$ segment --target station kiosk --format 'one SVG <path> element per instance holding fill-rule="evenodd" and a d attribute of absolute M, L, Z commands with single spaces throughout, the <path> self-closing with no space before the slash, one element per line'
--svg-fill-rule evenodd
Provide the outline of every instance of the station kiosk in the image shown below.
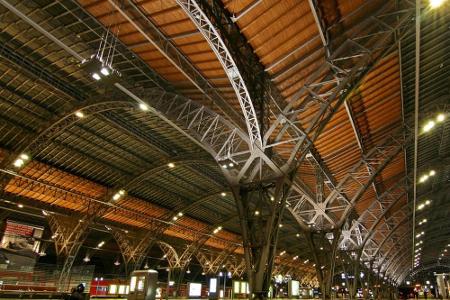
<path fill-rule="evenodd" d="M 131 276 L 129 289 L 128 300 L 155 300 L 157 289 L 158 272 L 155 270 L 138 270 L 132 272 Z"/>

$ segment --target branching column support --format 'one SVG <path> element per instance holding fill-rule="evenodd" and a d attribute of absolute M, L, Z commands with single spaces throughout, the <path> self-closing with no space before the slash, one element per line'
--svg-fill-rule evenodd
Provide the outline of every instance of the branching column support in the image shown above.
<path fill-rule="evenodd" d="M 125 270 L 127 275 L 128 275 L 133 271 L 140 268 L 142 264 L 146 254 L 149 250 L 156 242 L 155 237 L 156 233 L 152 230 L 149 230 L 145 233 L 137 236 L 133 238 L 128 235 L 127 232 L 119 231 L 118 230 L 111 232 L 120 248 L 125 266 Z"/>
<path fill-rule="evenodd" d="M 277 178 L 270 182 L 263 182 L 252 185 L 239 185 L 231 186 L 234 196 L 240 220 L 241 226 L 247 275 L 251 291 L 257 299 L 267 299 L 274 262 L 276 255 L 276 249 L 279 230 L 282 225 L 281 221 L 286 203 L 286 199 L 291 186 L 292 178 L 295 173 L 293 172 L 287 176 L 282 176 Z"/>
<path fill-rule="evenodd" d="M 74 218 L 52 214 L 48 214 L 47 218 L 49 223 L 50 228 L 53 234 L 52 237 L 53 238 L 59 263 L 63 265 L 58 280 L 57 287 L 59 291 L 67 291 L 69 287 L 70 271 L 77 255 L 89 232 L 89 226 L 91 222 L 91 217 L 89 216 L 79 220 Z"/>
<path fill-rule="evenodd" d="M 309 247 L 313 254 L 317 276 L 322 293 L 323 299 L 329 299 L 331 296 L 331 289 L 336 266 L 336 260 L 339 242 L 339 237 L 340 231 L 336 229 L 333 233 L 333 238 L 330 245 L 328 251 L 324 251 L 322 246 L 320 252 L 327 253 L 322 258 L 319 253 L 318 247 L 315 243 L 312 231 L 307 233 L 306 234 L 306 239 Z M 326 238 L 322 237 L 324 240 Z"/>
<path fill-rule="evenodd" d="M 68 216 L 59 215 L 46 212 L 46 217 L 53 235 L 58 260 L 63 260 L 62 270 L 61 271 L 57 286 L 59 291 L 67 291 L 69 282 L 71 269 L 77 255 L 89 232 L 89 228 L 96 219 L 101 217 L 107 212 L 110 207 L 106 204 L 110 201 L 112 201 L 113 190 L 107 190 L 101 202 L 88 200 L 85 204 L 86 209 L 80 213 L 84 218 L 78 219 Z"/>
<path fill-rule="evenodd" d="M 357 289 L 358 284 L 358 280 L 360 280 L 360 266 L 361 262 L 360 261 L 362 253 L 362 249 L 361 249 L 357 251 L 355 259 L 351 262 L 353 262 L 353 278 L 351 286 L 349 288 L 349 295 L 350 299 L 353 299 L 355 297 Z"/>
<path fill-rule="evenodd" d="M 375 273 L 374 275 L 373 272 L 373 261 L 371 261 L 370 260 L 369 265 L 367 272 L 367 280 L 366 278 L 367 285 L 363 284 L 363 291 L 364 299 L 369 299 L 370 297 L 369 290 L 372 290 L 373 292 L 373 281 Z"/>

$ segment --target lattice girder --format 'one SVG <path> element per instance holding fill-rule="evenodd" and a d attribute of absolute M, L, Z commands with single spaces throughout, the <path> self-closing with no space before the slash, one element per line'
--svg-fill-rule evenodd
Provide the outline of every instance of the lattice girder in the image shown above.
<path fill-rule="evenodd" d="M 365 251 L 369 251 L 370 246 L 365 243 L 371 242 L 370 239 L 375 231 L 375 229 L 381 221 L 394 205 L 403 198 L 407 191 L 407 187 L 406 178 L 400 180 L 388 190 L 374 200 L 368 208 L 359 216 L 358 220 L 353 222 L 351 227 L 349 230 L 350 234 L 345 240 L 342 235 L 340 245 L 342 249 L 344 247 L 349 250 L 356 250 L 361 247 L 365 247 Z M 355 238 L 357 235 L 357 230 L 361 238 L 360 242 Z M 346 245 L 347 240 L 351 244 Z"/>
<path fill-rule="evenodd" d="M 260 128 L 257 115 L 253 106 L 253 103 L 245 83 L 235 62 L 217 30 L 206 15 L 199 6 L 195 0 L 175 0 L 178 4 L 190 18 L 191 20 L 197 27 L 216 55 L 222 66 L 234 90 L 241 107 L 246 123 L 251 148 L 255 147 L 262 147 L 262 142 Z"/>
<path fill-rule="evenodd" d="M 350 170 L 329 194 L 323 202 L 314 204 L 300 197 L 298 201 L 290 201 L 290 210 L 298 219 L 303 220 L 310 225 L 314 223 L 319 219 L 322 223 L 326 220 L 330 226 L 337 227 L 342 226 L 355 205 L 367 189 L 384 168 L 401 152 L 403 143 L 403 135 L 400 131 L 397 135 L 389 136 L 360 159 Z M 354 231 L 359 223 L 355 223 Z M 360 230 L 367 231 L 362 226 Z M 341 214 L 339 219 L 336 214 Z M 357 245 L 358 241 L 353 244 Z"/>

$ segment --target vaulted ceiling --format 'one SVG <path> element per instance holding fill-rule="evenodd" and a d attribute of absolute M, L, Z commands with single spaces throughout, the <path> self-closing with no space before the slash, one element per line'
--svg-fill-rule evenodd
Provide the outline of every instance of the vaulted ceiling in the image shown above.
<path fill-rule="evenodd" d="M 90 202 L 101 202 L 109 207 L 100 218 L 106 225 L 133 230 L 148 229 L 153 222 L 164 226 L 164 235 L 192 242 L 202 235 L 209 235 L 204 247 L 221 250 L 241 242 L 239 222 L 235 205 L 223 168 L 198 141 L 198 136 L 189 135 L 190 124 L 169 114 L 172 103 L 165 98 L 169 94 L 196 104 L 247 134 L 240 100 L 218 53 L 177 0 L 151 0 L 145 1 L 39 0 L 27 1 L 1 0 L 0 11 L 0 145 L 3 207 L 15 202 L 62 214 L 82 215 Z M 206 13 L 219 32 L 252 97 L 261 131 L 267 133 L 271 125 L 276 123 L 277 105 L 295 106 L 295 125 L 306 130 L 320 110 L 316 104 L 300 107 L 307 91 L 316 93 L 316 103 L 331 96 L 335 88 L 342 92 L 342 105 L 329 107 L 329 118 L 321 122 L 321 128 L 307 136 L 313 142 L 294 178 L 296 189 L 288 200 L 278 246 L 301 264 L 313 256 L 300 232 L 310 231 L 319 236 L 340 226 L 349 234 L 341 242 L 342 249 L 348 251 L 362 247 L 361 260 L 398 283 L 408 275 L 412 257 L 412 227 L 425 231 L 422 264 L 433 264 L 442 251 L 441 263 L 448 263 L 448 255 L 443 250 L 449 242 L 449 153 L 450 149 L 449 94 L 449 4 L 434 10 L 424 0 L 421 21 L 418 159 L 414 164 L 414 123 L 416 42 L 412 21 L 414 9 L 408 1 L 379 1 L 245 0 L 217 1 L 198 1 L 213 4 L 215 10 Z M 97 54 L 108 33 L 115 46 L 111 53 L 112 65 L 121 75 L 109 81 L 94 81 L 88 64 L 81 62 Z M 436 174 L 417 186 L 417 206 L 429 199 L 431 204 L 416 213 L 416 224 L 412 224 L 413 198 L 413 173 L 415 166 L 419 177 L 433 170 Z M 271 150 L 278 161 L 288 159 L 293 150 L 292 133 L 287 131 Z M 369 50 L 371 60 L 354 72 L 363 54 L 355 54 L 361 44 L 375 47 Z M 105 202 L 110 192 L 125 189 L 127 194 L 114 203 Z M 23 152 L 29 159 L 21 168 L 15 168 L 14 161 Z M 436 122 L 429 132 L 424 132 L 424 125 L 432 118 Z M 139 105 L 135 97 L 148 100 L 149 107 Z M 233 25 L 220 23 L 217 18 L 224 15 Z M 358 78 L 341 86 L 346 76 Z M 311 261 L 304 272 L 315 272 Z M 224 227 L 218 234 L 210 235 L 219 226 Z M 313 79 L 327 81 L 318 87 Z M 235 254 L 242 254 L 242 247 L 238 247 Z M 184 215 L 173 221 L 179 211 Z M 425 217 L 428 222 L 417 225 Z M 279 98 L 269 100 L 269 94 Z M 445 118 L 437 121 L 439 113 Z"/>

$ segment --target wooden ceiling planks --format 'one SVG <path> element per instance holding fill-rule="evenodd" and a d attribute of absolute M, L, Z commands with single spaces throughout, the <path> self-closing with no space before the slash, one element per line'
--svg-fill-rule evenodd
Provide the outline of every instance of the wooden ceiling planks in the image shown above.
<path fill-rule="evenodd" d="M 194 66 L 204 76 L 216 87 L 225 99 L 231 103 L 236 110 L 240 112 L 240 107 L 222 66 L 208 44 L 185 13 L 178 6 L 174 0 L 166 1 L 138 1 L 137 3 L 140 8 L 149 18 L 172 42 Z M 106 1 L 99 1 L 81 0 L 80 4 L 105 25 L 114 24 L 120 24 L 119 38 L 156 71 L 188 97 L 207 105 L 211 104 L 205 102 L 201 92 L 162 54 L 130 23 L 121 15 Z M 215 79 L 221 80 L 216 84 Z"/>

